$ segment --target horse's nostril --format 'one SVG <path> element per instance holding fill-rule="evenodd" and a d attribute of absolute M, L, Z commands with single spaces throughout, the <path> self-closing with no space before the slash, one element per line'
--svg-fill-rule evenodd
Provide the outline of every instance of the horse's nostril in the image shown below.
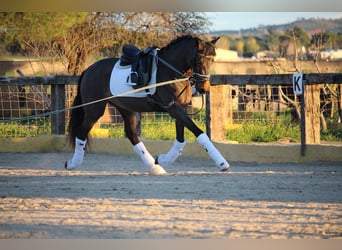
<path fill-rule="evenodd" d="M 205 92 L 209 92 L 210 88 L 210 83 L 208 80 L 204 82 L 203 87 L 203 88 Z"/>
<path fill-rule="evenodd" d="M 204 94 L 206 92 L 204 88 L 203 87 L 198 90 L 198 91 L 200 94 Z"/>
<path fill-rule="evenodd" d="M 196 87 L 197 91 L 201 94 L 203 94 L 210 91 L 210 83 L 209 81 L 205 81 L 200 84 L 196 85 Z"/>

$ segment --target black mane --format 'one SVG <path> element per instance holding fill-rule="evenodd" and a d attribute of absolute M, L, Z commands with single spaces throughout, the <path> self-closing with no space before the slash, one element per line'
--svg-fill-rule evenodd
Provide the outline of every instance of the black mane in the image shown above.
<path fill-rule="evenodd" d="M 161 50 L 167 50 L 171 47 L 180 42 L 184 40 L 198 40 L 196 41 L 200 40 L 199 38 L 191 35 L 185 35 L 178 37 L 174 39 L 170 42 L 166 46 L 161 48 Z"/>
<path fill-rule="evenodd" d="M 182 35 L 184 36 L 180 36 L 174 39 L 170 42 L 166 46 L 161 48 L 160 52 L 167 51 L 172 47 L 177 44 L 185 40 L 192 40 L 197 42 L 198 43 L 202 43 L 203 47 L 202 54 L 207 55 L 216 56 L 215 45 L 211 44 L 212 43 L 205 42 L 201 39 L 196 36 L 190 35 Z"/>

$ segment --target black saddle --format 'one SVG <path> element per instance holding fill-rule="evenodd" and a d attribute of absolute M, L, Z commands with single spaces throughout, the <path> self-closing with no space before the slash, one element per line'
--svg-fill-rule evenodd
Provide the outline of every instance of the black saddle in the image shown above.
<path fill-rule="evenodd" d="M 120 58 L 120 65 L 123 66 L 131 65 L 130 83 L 132 83 L 132 87 L 136 89 L 147 85 L 151 79 L 152 71 L 152 65 L 154 57 L 151 52 L 157 47 L 149 47 L 144 50 L 140 50 L 140 49 L 133 45 L 128 44 L 123 46 L 122 50 L 122 54 Z"/>

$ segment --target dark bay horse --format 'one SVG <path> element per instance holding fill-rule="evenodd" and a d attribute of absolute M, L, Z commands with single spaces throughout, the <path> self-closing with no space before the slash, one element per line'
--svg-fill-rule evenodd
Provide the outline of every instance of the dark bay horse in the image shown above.
<path fill-rule="evenodd" d="M 202 94 L 209 90 L 210 86 L 209 77 L 209 68 L 215 57 L 215 44 L 219 37 L 210 41 L 206 41 L 194 36 L 186 35 L 174 39 L 166 46 L 158 50 L 156 57 L 158 61 L 156 79 L 157 83 L 183 78 L 191 71 L 191 76 L 186 80 L 157 87 L 155 93 L 148 97 L 114 97 L 110 99 L 112 95 L 109 84 L 113 67 L 121 59 L 117 58 L 109 58 L 98 61 L 92 65 L 82 73 L 78 85 L 77 95 L 74 100 L 73 106 L 104 99 L 105 101 L 72 109 L 68 129 L 70 142 L 74 149 L 73 158 L 65 162 L 65 168 L 70 170 L 78 167 L 82 164 L 89 131 L 100 117 L 104 114 L 105 107 L 107 102 L 115 106 L 122 116 L 126 135 L 132 144 L 134 150 L 140 157 L 151 174 L 163 174 L 167 172 L 162 167 L 174 162 L 181 153 L 186 143 L 184 136 L 184 128 L 189 129 L 196 137 L 197 142 L 201 144 L 221 171 L 229 170 L 229 164 L 212 143 L 207 136 L 191 119 L 187 114 L 185 107 L 190 103 L 192 95 L 192 84 L 195 85 L 197 91 Z M 136 117 L 135 112 L 157 112 L 166 112 L 175 119 L 176 135 L 172 148 L 166 153 L 154 158 L 139 139 L 136 128 Z"/>

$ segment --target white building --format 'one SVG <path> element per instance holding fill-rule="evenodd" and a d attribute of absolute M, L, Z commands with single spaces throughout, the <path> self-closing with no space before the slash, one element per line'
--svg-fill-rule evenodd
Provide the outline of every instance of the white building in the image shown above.
<path fill-rule="evenodd" d="M 323 60 L 331 60 L 342 59 L 342 49 L 327 49 L 329 50 L 321 51 L 320 53 L 322 61 Z"/>
<path fill-rule="evenodd" d="M 238 57 L 238 51 L 228 50 L 217 48 L 216 51 L 216 56 L 214 60 L 214 61 L 218 62 L 231 61 L 240 60 L 239 55 Z"/>

